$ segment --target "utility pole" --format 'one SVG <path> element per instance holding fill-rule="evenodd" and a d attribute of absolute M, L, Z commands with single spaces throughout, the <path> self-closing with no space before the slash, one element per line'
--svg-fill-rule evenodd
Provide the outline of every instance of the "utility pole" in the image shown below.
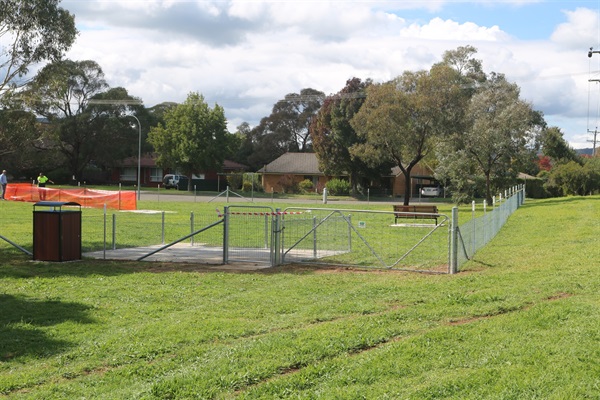
<path fill-rule="evenodd" d="M 595 157 L 596 155 L 597 136 L 598 132 L 597 128 L 594 130 L 593 131 L 588 129 L 588 133 L 593 133 L 593 140 L 586 140 L 589 142 L 593 143 L 593 147 L 592 156 Z"/>
<path fill-rule="evenodd" d="M 597 136 L 598 132 L 597 128 L 592 131 L 588 129 L 588 133 L 593 133 L 593 140 L 588 140 L 588 142 L 592 142 L 593 144 L 592 156 L 594 157 L 596 156 L 596 152 Z M 600 51 L 594 51 L 592 46 L 589 50 L 588 53 L 588 57 L 591 58 L 594 53 L 600 53 Z M 589 82 L 600 82 L 600 79 L 589 79 Z"/>

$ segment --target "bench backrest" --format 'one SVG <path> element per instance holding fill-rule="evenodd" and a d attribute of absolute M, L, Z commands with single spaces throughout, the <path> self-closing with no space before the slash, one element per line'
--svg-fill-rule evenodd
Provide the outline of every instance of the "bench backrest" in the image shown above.
<path fill-rule="evenodd" d="M 433 205 L 393 205 L 394 212 L 417 213 L 424 213 L 437 214 L 438 212 L 437 206 Z"/>

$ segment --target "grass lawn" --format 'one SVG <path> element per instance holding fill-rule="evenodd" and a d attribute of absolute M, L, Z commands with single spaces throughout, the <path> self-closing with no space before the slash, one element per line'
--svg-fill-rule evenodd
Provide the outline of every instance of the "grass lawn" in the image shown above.
<path fill-rule="evenodd" d="M 0 398 L 21 399 L 318 399 L 570 399 L 599 398 L 600 387 L 600 196 L 528 201 L 509 220 L 498 236 L 455 276 L 291 266 L 253 273 L 207 272 L 194 266 L 93 260 L 64 263 L 31 262 L 28 257 L 3 246 L 0 251 Z"/>

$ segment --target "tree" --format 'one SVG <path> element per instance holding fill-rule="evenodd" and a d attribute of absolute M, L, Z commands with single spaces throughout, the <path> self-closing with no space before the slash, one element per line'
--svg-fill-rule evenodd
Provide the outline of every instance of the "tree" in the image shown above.
<path fill-rule="evenodd" d="M 299 94 L 295 93 L 288 94 L 274 105 L 270 115 L 261 119 L 260 123 L 249 132 L 244 132 L 245 137 L 244 142 L 246 146 L 251 146 L 251 151 L 247 153 L 246 163 L 253 169 L 257 169 L 272 161 L 286 152 L 308 152 L 312 150 L 312 146 L 309 129 L 312 120 L 320 108 L 325 95 L 319 91 L 309 88 L 301 90 Z"/>
<path fill-rule="evenodd" d="M 459 74 L 459 78 L 463 85 L 463 89 L 471 92 L 475 91 L 478 85 L 486 81 L 487 77 L 483 70 L 481 60 L 474 58 L 474 56 L 477 52 L 476 48 L 472 46 L 461 46 L 456 49 L 444 52 L 440 65 L 444 65 L 453 69 Z"/>
<path fill-rule="evenodd" d="M 196 172 L 211 170 L 221 171 L 228 149 L 227 126 L 223 108 L 217 105 L 212 110 L 200 94 L 192 92 L 188 96 L 184 103 L 176 106 L 166 111 L 164 117 L 165 123 L 151 128 L 149 135 L 149 141 L 154 147 L 158 154 L 157 162 L 160 166 L 178 169 L 190 177 Z M 188 182 L 188 189 L 191 190 L 191 178 Z"/>
<path fill-rule="evenodd" d="M 340 92 L 325 99 L 321 108 L 311 123 L 310 132 L 314 150 L 319 161 L 320 169 L 326 174 L 334 176 L 344 174 L 349 174 L 353 193 L 357 191 L 360 177 L 367 178 L 377 178 L 391 169 L 389 163 L 382 163 L 370 169 L 366 162 L 359 158 L 351 156 L 350 149 L 355 144 L 364 143 L 365 139 L 357 134 L 350 122 L 365 101 L 366 95 L 365 89 L 373 83 L 369 80 L 363 82 L 358 78 L 352 78 L 347 81 L 345 86 Z"/>
<path fill-rule="evenodd" d="M 582 165 L 575 161 L 570 161 L 556 165 L 549 174 L 549 178 L 547 184 L 547 188 L 552 191 L 557 190 L 560 195 L 582 195 L 592 194 L 600 190 L 600 158 L 597 157 L 593 158 L 588 158 L 584 160 Z"/>
<path fill-rule="evenodd" d="M 5 108 L 0 111 L 0 157 L 3 164 L 2 169 L 6 169 L 13 172 L 27 167 L 29 158 L 26 156 L 32 148 L 31 146 L 33 142 L 39 135 L 39 124 L 37 123 L 35 115 L 20 108 Z"/>
<path fill-rule="evenodd" d="M 434 149 L 438 137 L 448 135 L 456 129 L 458 124 L 462 121 L 463 101 L 464 94 L 458 80 L 459 74 L 450 67 L 443 65 L 435 65 L 430 71 L 406 72 L 391 82 L 368 86 L 366 102 L 351 120 L 351 125 L 360 136 L 364 139 L 364 143 L 354 144 L 350 150 L 352 155 L 366 161 L 371 167 L 383 161 L 389 161 L 400 168 L 405 178 L 405 191 L 404 204 L 408 206 L 411 195 L 411 170 Z"/>
<path fill-rule="evenodd" d="M 60 0 L 2 0 L 0 10 L 0 35 L 3 39 L 3 43 L 0 47 L 0 98 L 17 88 L 22 86 L 27 82 L 19 80 L 27 75 L 30 65 L 48 61 L 57 61 L 70 48 L 76 38 L 77 32 L 73 15 L 58 6 Z"/>
<path fill-rule="evenodd" d="M 540 136 L 540 140 L 542 147 L 543 154 L 549 157 L 557 163 L 565 163 L 569 161 L 574 161 L 580 164 L 583 163 L 580 157 L 575 150 L 571 148 L 567 141 L 564 138 L 560 128 L 556 127 L 552 127 L 543 130 Z"/>
<path fill-rule="evenodd" d="M 138 134 L 132 135 L 131 121 L 121 118 L 132 110 L 130 106 L 109 104 L 101 105 L 90 104 L 92 99 L 123 99 L 137 100 L 128 95 L 124 88 L 109 89 L 102 70 L 96 62 L 88 60 L 84 61 L 61 60 L 45 66 L 28 85 L 22 96 L 35 113 L 44 117 L 48 123 L 48 129 L 37 145 L 41 151 L 58 151 L 62 156 L 64 165 L 72 176 L 79 180 L 83 175 L 83 170 L 91 164 L 101 167 L 114 165 L 115 161 L 137 153 Z"/>
<path fill-rule="evenodd" d="M 492 74 L 485 85 L 478 90 L 471 98 L 467 110 L 467 128 L 452 137 L 452 147 L 445 147 L 444 162 L 447 168 L 454 168 L 453 178 L 457 187 L 464 187 L 466 178 L 476 182 L 478 176 L 484 179 L 486 200 L 491 204 L 493 180 L 501 181 L 516 177 L 521 162 L 533 158 L 528 145 L 532 143 L 537 130 L 544 124 L 541 114 L 532 110 L 531 105 L 519 98 L 520 91 L 516 84 L 509 83 L 502 74 Z"/>

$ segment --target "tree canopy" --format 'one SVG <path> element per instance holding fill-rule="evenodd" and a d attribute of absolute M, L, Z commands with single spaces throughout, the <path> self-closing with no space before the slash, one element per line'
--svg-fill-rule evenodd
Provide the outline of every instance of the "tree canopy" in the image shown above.
<path fill-rule="evenodd" d="M 491 204 L 494 179 L 498 182 L 506 181 L 517 176 L 519 169 L 527 159 L 534 159 L 530 146 L 535 140 L 535 136 L 544 124 L 541 114 L 533 110 L 530 104 L 520 99 L 520 92 L 518 86 L 507 81 L 503 75 L 493 73 L 481 87 L 471 97 L 467 108 L 466 129 L 457 132 L 441 146 L 439 156 L 442 167 L 439 172 L 449 178 L 451 187 L 457 196 L 464 192 L 468 181 L 476 182 L 479 176 L 484 180 L 486 200 Z"/>
<path fill-rule="evenodd" d="M 366 88 L 373 83 L 369 80 L 362 82 L 358 77 L 347 80 L 345 87 L 336 94 L 329 96 L 325 99 L 321 108 L 311 123 L 310 132 L 314 150 L 319 161 L 320 168 L 325 174 L 335 176 L 345 174 L 349 174 L 353 192 L 357 191 L 360 178 L 366 179 L 379 180 L 382 175 L 387 175 L 391 168 L 390 163 L 383 162 L 370 168 L 366 162 L 358 157 L 353 157 L 350 152 L 351 147 L 365 142 L 364 137 L 359 136 L 350 123 L 355 114 L 359 111 L 366 98 Z"/>
<path fill-rule="evenodd" d="M 216 105 L 211 109 L 200 94 L 192 91 L 183 103 L 166 110 L 164 114 L 164 123 L 150 129 L 149 140 L 154 147 L 158 154 L 157 162 L 160 166 L 177 169 L 190 177 L 195 173 L 209 170 L 222 171 L 224 159 L 228 151 L 227 124 L 222 106 Z M 191 189 L 191 178 L 188 182 L 188 189 Z"/>
<path fill-rule="evenodd" d="M 119 118 L 131 111 L 127 105 L 96 105 L 90 104 L 93 98 L 132 99 L 123 88 L 109 89 L 102 70 L 96 62 L 88 60 L 82 61 L 62 60 L 45 65 L 27 86 L 22 95 L 26 103 L 36 114 L 45 117 L 46 127 L 44 134 L 36 145 L 40 151 L 58 151 L 63 157 L 62 161 L 71 175 L 78 179 L 82 177 L 83 170 L 91 164 L 102 167 L 115 165 L 116 161 L 133 154 L 133 143 L 137 143 L 138 135 L 132 135 L 131 122 Z"/>
<path fill-rule="evenodd" d="M 352 126 L 358 134 L 364 138 L 364 142 L 355 144 L 350 149 L 352 155 L 364 160 L 372 167 L 383 161 L 390 161 L 401 170 L 405 178 L 405 191 L 404 204 L 409 205 L 411 194 L 411 170 L 435 148 L 436 138 L 450 134 L 457 129 L 462 120 L 463 106 L 463 96 L 456 71 L 444 65 L 436 65 L 429 71 L 407 72 L 390 82 L 368 86 L 366 101 L 351 121 Z"/>
<path fill-rule="evenodd" d="M 0 10 L 0 35 L 3 39 L 0 49 L 0 98 L 11 91 L 24 85 L 26 81 L 20 80 L 26 76 L 31 65 L 42 62 L 59 60 L 72 45 L 77 35 L 74 18 L 69 12 L 59 7 L 59 0 L 2 0 Z"/>

